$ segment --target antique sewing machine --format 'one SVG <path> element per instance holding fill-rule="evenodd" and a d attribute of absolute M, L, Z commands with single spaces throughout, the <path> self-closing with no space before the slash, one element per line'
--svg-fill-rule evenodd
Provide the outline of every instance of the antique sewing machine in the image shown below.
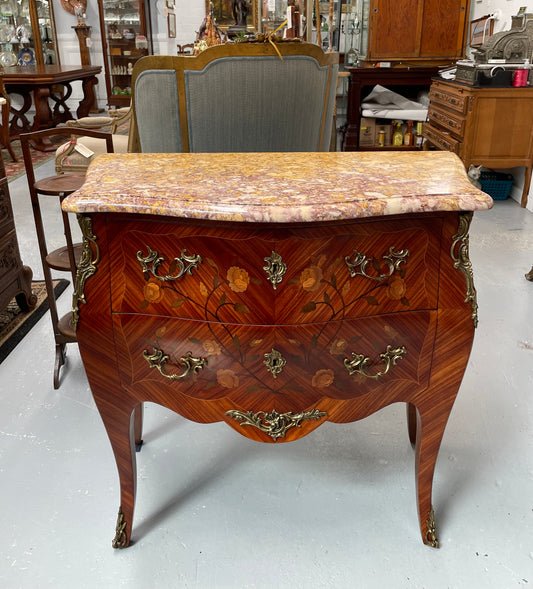
<path fill-rule="evenodd" d="M 474 60 L 461 60 L 457 61 L 456 81 L 473 86 L 510 86 L 514 70 L 522 68 L 531 60 L 533 49 L 533 13 L 526 13 L 521 15 L 512 16 L 511 30 L 497 33 L 488 38 L 480 48 L 473 48 L 474 54 Z"/>

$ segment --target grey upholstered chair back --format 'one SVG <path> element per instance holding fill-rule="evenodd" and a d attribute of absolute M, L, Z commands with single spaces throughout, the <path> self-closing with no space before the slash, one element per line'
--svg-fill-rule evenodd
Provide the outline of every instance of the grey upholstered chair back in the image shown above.
<path fill-rule="evenodd" d="M 330 146 L 337 79 L 338 64 L 320 63 L 315 56 L 303 54 L 278 56 L 273 54 L 220 56 L 201 67 L 191 68 L 185 66 L 198 58 L 153 58 L 134 78 L 134 113 L 140 151 L 154 153 L 190 151 L 195 152 L 229 152 L 328 151 Z M 320 48 L 311 45 L 313 54 Z M 170 69 L 169 64 L 178 64 Z"/>

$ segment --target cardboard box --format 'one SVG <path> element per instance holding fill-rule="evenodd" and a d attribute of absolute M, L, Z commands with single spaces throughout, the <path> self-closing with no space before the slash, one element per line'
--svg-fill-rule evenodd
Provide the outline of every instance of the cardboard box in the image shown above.
<path fill-rule="evenodd" d="M 359 138 L 359 146 L 372 146 L 376 144 L 376 140 L 375 119 L 373 118 L 362 117 L 360 121 Z"/>

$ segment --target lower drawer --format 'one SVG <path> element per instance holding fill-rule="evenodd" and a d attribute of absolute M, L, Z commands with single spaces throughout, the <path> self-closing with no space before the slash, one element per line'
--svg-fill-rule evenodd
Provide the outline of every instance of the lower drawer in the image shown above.
<path fill-rule="evenodd" d="M 365 394 L 382 395 L 390 401 L 396 391 L 427 386 L 436 321 L 436 311 L 418 311 L 326 323 L 319 323 L 296 326 L 247 326 L 125 314 L 114 315 L 114 328 L 122 382 L 124 387 L 143 391 L 144 398 L 138 400 L 159 402 L 191 419 L 183 405 L 198 401 L 226 399 L 237 406 L 252 410 L 300 411 L 324 398 L 337 399 L 351 399 Z"/>

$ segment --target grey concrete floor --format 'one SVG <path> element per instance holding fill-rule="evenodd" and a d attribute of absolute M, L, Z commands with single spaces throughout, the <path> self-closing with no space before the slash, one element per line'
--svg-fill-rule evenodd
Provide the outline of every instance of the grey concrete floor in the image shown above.
<path fill-rule="evenodd" d="M 434 504 L 441 549 L 424 547 L 419 536 L 415 498 L 414 454 L 408 441 L 403 406 L 394 405 L 360 422 L 344 425 L 326 424 L 305 438 L 292 444 L 264 445 L 246 440 L 222 424 L 198 425 L 155 405 L 147 404 L 143 450 L 138 456 L 138 491 L 132 547 L 118 552 L 111 547 L 119 499 L 118 478 L 111 449 L 93 401 L 76 345 L 70 345 L 59 391 L 52 388 L 54 346 L 48 314 L 0 366 L 0 589 L 183 588 L 415 588 L 438 589 L 532 587 L 533 575 L 533 284 L 523 278 L 533 263 L 533 215 L 511 201 L 499 201 L 492 211 L 476 214 L 471 230 L 471 254 L 478 293 L 480 321 L 469 365 L 443 441 L 434 481 Z M 42 276 L 25 177 L 10 183 L 22 256 L 37 278 Z M 47 212 L 52 247 L 61 244 L 60 221 L 52 206 Z M 71 303 L 69 290 L 59 298 L 61 310 L 67 312 Z M 39 176 L 53 174 L 51 164 L 38 169 Z"/>

